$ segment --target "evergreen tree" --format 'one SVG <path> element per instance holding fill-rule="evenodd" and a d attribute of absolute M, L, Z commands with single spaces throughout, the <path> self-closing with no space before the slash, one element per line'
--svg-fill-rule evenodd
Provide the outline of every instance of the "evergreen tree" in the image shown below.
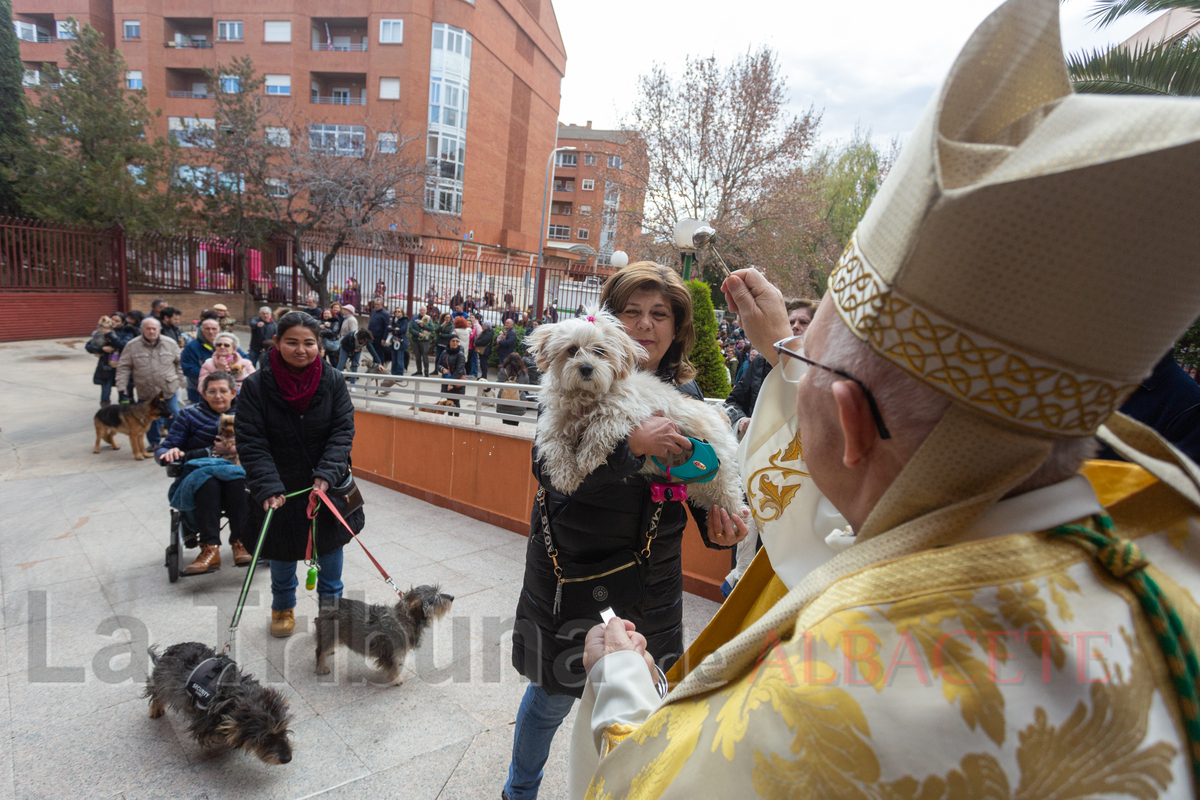
<path fill-rule="evenodd" d="M 24 150 L 27 142 L 26 131 L 26 111 L 23 85 L 24 69 L 20 54 L 20 49 L 12 21 L 12 0 L 0 0 L 0 215 L 15 216 L 20 214 L 20 204 L 17 186 L 19 154 Z"/>
<path fill-rule="evenodd" d="M 176 196 L 170 189 L 159 191 L 168 181 L 172 148 L 166 140 L 149 138 L 155 116 L 146 108 L 144 90 L 131 91 L 126 88 L 126 65 L 120 53 L 108 48 L 99 32 L 89 25 L 79 27 L 71 16 L 67 19 L 74 37 L 65 50 L 66 69 L 49 66 L 35 90 L 32 114 L 31 147 L 27 149 L 21 185 L 22 203 L 27 214 L 46 220 L 107 228 L 119 222 L 132 231 L 170 228 Z"/>
<path fill-rule="evenodd" d="M 719 347 L 717 323 L 708 284 L 698 280 L 692 280 L 687 283 L 692 295 L 696 343 L 689 359 L 697 371 L 696 380 L 701 391 L 705 397 L 716 398 L 726 398 L 731 390 L 728 373 Z"/>

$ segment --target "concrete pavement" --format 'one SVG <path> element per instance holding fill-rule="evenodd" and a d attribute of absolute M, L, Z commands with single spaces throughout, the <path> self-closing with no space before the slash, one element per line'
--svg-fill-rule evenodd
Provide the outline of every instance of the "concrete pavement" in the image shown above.
<path fill-rule="evenodd" d="M 83 350 L 83 339 L 0 344 L 0 590 L 3 600 L 0 658 L 0 797 L 299 798 L 303 797 L 496 798 L 505 778 L 517 705 L 526 685 L 510 666 L 511 619 L 523 574 L 525 538 L 364 482 L 368 521 L 363 538 L 400 584 L 439 582 L 457 598 L 451 612 L 407 663 L 403 687 L 387 686 L 369 665 L 339 649 L 333 676 L 313 675 L 311 626 L 316 595 L 300 590 L 297 634 L 279 641 L 267 635 L 269 588 L 265 570 L 256 577 L 238 637 L 236 656 L 242 668 L 287 694 L 293 715 L 295 760 L 273 768 L 239 752 L 211 759 L 199 751 L 176 715 L 151 721 L 141 695 L 147 664 L 145 646 L 194 640 L 220 645 L 245 572 L 234 568 L 226 545 L 222 571 L 169 584 L 162 560 L 169 525 L 165 474 L 150 461 L 134 462 L 124 436 L 119 451 L 91 452 L 99 389 L 90 383 L 95 360 Z M 349 595 L 383 603 L 394 597 L 356 545 L 347 545 L 344 581 Z M 541 793 L 546 799 L 565 796 L 566 749 L 574 713 L 556 739 Z M 716 610 L 716 603 L 685 594 L 685 626 L 689 642 Z"/>

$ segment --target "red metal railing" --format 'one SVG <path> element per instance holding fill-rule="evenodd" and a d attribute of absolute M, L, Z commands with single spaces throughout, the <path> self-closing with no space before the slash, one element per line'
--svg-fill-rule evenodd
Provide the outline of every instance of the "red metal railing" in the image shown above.
<path fill-rule="evenodd" d="M 119 227 L 107 231 L 0 217 L 0 291 L 118 291 L 123 299 L 128 291 L 242 293 L 244 260 L 252 294 L 263 301 L 301 306 L 310 289 L 293 262 L 293 243 L 287 239 L 274 240 L 260 248 L 236 248 L 221 240 L 188 235 L 126 235 Z M 343 245 L 333 260 L 326 284 L 335 300 L 352 303 L 364 314 L 373 296 L 382 296 L 389 310 L 402 304 L 409 314 L 432 302 L 441 311 L 448 310 L 455 295 L 474 300 L 480 309 L 494 308 L 496 321 L 509 295 L 516 310 L 532 309 L 542 297 L 543 309 L 552 305 L 560 316 L 597 302 L 601 283 L 611 268 L 586 269 L 561 259 L 547 258 L 543 268 L 539 293 L 537 257 L 533 254 L 500 251 L 471 243 L 437 239 L 419 239 L 381 231 L 369 241 Z M 303 239 L 303 259 L 320 268 L 331 241 L 327 235 L 315 234 Z"/>

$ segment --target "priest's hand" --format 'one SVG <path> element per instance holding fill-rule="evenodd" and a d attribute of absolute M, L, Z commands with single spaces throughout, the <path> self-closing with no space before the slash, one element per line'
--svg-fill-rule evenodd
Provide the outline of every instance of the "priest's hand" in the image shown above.
<path fill-rule="evenodd" d="M 735 270 L 723 283 L 721 288 L 731 312 L 738 315 L 742 327 L 753 346 L 773 365 L 777 364 L 779 357 L 773 347 L 774 343 L 792 335 L 784 298 L 781 292 L 754 268 Z"/>
<path fill-rule="evenodd" d="M 601 624 L 590 629 L 585 638 L 583 658 L 585 673 L 590 673 L 593 666 L 604 656 L 621 651 L 632 651 L 641 654 L 646 662 L 652 681 L 657 682 L 658 676 L 653 658 L 646 650 L 647 641 L 644 636 L 637 632 L 634 623 L 614 617 L 607 625 Z"/>

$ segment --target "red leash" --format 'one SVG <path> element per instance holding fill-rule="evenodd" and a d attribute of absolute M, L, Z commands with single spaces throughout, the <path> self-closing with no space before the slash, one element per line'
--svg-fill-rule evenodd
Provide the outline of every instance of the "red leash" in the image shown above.
<path fill-rule="evenodd" d="M 403 597 L 403 592 L 398 588 L 389 574 L 364 545 L 327 496 L 323 490 L 314 488 L 313 492 L 319 497 L 342 525 L 350 532 L 352 537 L 360 546 L 364 552 L 380 573 L 385 580 L 399 596 Z M 315 528 L 313 534 L 310 538 L 307 551 L 307 559 L 311 560 Z M 310 518 L 315 518 L 317 510 L 315 510 Z"/>

